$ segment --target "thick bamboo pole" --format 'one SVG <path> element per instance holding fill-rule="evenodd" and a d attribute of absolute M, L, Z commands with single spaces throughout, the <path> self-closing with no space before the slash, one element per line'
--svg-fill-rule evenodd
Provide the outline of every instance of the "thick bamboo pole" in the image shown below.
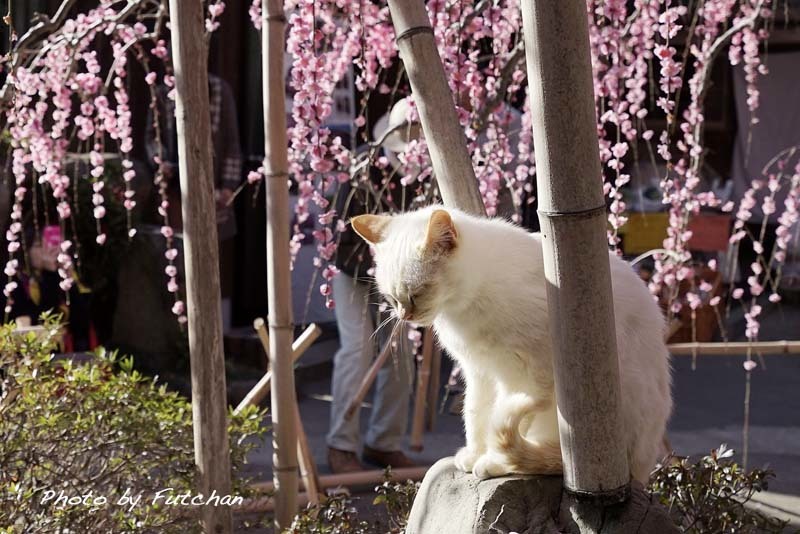
<path fill-rule="evenodd" d="M 433 357 L 434 345 L 433 333 L 430 329 L 426 329 L 423 338 L 422 358 L 418 366 L 416 390 L 410 437 L 409 440 L 409 448 L 413 451 L 423 451 L 423 434 L 425 425 L 426 413 L 426 401 L 428 401 L 429 382 Z"/>
<path fill-rule="evenodd" d="M 275 485 L 275 531 L 280 532 L 289 527 L 297 510 L 298 473 L 295 407 L 296 400 L 292 356 L 293 325 L 289 249 L 290 227 L 288 176 L 288 147 L 285 104 L 285 83 L 283 71 L 286 21 L 282 0 L 267 0 L 263 9 L 262 40 L 263 102 L 265 132 L 265 157 L 264 161 L 267 217 L 267 257 L 270 357 L 270 368 L 273 374 L 271 394 L 271 413 L 273 428 L 273 469 Z"/>
<path fill-rule="evenodd" d="M 433 430 L 436 420 L 438 405 L 438 401 L 441 384 L 441 371 L 442 351 L 438 344 L 434 343 L 433 354 L 433 358 L 431 366 L 431 372 L 428 396 L 428 407 L 426 421 L 426 430 L 431 431 Z"/>
<path fill-rule="evenodd" d="M 606 228 L 605 207 L 598 150 L 585 0 L 521 0 L 530 97 L 537 168 L 537 182 L 551 333 L 554 351 L 554 370 L 565 487 L 568 491 L 612 502 L 625 500 L 629 492 L 630 473 L 621 428 L 619 376 Z"/>
<path fill-rule="evenodd" d="M 190 355 L 195 461 L 199 470 L 199 492 L 209 496 L 213 490 L 223 496 L 231 493 L 231 478 L 229 444 L 227 430 L 227 410 L 220 295 L 216 218 L 208 216 L 215 213 L 207 68 L 207 48 L 205 42 L 203 3 L 170 0 L 171 36 L 177 94 L 176 113 L 184 238 L 186 285 L 188 309 L 188 331 Z M 230 533 L 233 527 L 230 507 L 206 506 L 202 512 L 203 531 L 211 533 Z"/>
<path fill-rule="evenodd" d="M 396 35 L 396 41 L 412 90 L 431 157 L 434 172 L 444 204 L 478 215 L 485 215 L 485 210 L 467 148 L 465 136 L 457 116 L 453 100 L 434 38 L 433 32 L 423 0 L 389 0 L 389 6 Z"/>

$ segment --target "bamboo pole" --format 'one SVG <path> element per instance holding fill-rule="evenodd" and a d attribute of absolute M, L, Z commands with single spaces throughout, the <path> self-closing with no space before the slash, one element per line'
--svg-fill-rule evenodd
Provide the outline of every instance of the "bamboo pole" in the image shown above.
<path fill-rule="evenodd" d="M 630 473 L 620 418 L 620 389 L 609 259 L 607 246 L 605 207 L 598 150 L 585 0 L 521 0 L 530 98 L 533 103 L 532 115 L 541 226 L 551 334 L 554 353 L 554 371 L 565 488 L 597 504 L 625 501 L 630 492 Z"/>
<path fill-rule="evenodd" d="M 297 453 L 299 463 L 301 480 L 308 496 L 309 502 L 315 505 L 319 503 L 320 488 L 319 477 L 308 440 L 307 435 L 304 430 L 300 413 L 299 408 L 296 402 L 295 407 L 295 417 L 298 427 Z"/>
<path fill-rule="evenodd" d="M 386 473 L 384 470 L 369 470 L 347 473 L 324 475 L 319 476 L 319 488 L 326 489 L 341 487 L 351 487 L 371 485 L 383 481 Z M 417 481 L 422 479 L 430 467 L 426 466 L 414 467 L 392 469 L 390 473 L 390 481 L 395 482 L 401 482 L 407 480 L 412 480 Z M 268 493 L 274 489 L 274 485 L 271 481 L 252 483 L 250 487 L 257 491 Z"/>
<path fill-rule="evenodd" d="M 308 490 L 305 495 L 306 501 L 302 503 L 309 502 L 315 505 L 319 503 L 319 488 L 318 473 L 303 425 L 298 403 L 294 402 L 294 413 L 298 436 L 297 443 L 297 454 L 300 471 L 300 476 L 304 485 Z M 236 409 L 235 413 L 238 413 L 252 403 L 254 404 L 260 402 L 269 390 L 271 381 L 271 373 L 267 372 L 261 380 L 245 398 Z M 312 323 L 292 345 L 293 353 L 293 363 L 297 360 L 321 333 L 321 329 Z M 259 318 L 254 321 L 254 327 L 261 342 L 268 359 L 270 353 L 269 336 L 263 319 Z M 298 499 L 302 500 L 301 497 L 305 494 L 299 494 Z"/>
<path fill-rule="evenodd" d="M 190 355 L 194 446 L 199 475 L 199 492 L 209 496 L 213 490 L 223 496 L 231 493 L 230 455 L 227 428 L 227 410 L 219 278 L 217 230 L 215 218 L 209 214 L 215 214 L 214 183 L 212 172 L 211 137 L 203 3 L 170 0 L 172 50 L 177 93 L 176 116 L 184 240 L 186 288 L 188 311 L 188 332 Z M 205 506 L 202 511 L 201 518 L 205 532 L 228 533 L 232 532 L 232 517 L 230 507 Z"/>
<path fill-rule="evenodd" d="M 693 355 L 743 355 L 749 352 L 764 355 L 795 355 L 800 354 L 800 341 L 791 341 L 783 340 L 781 341 L 747 342 L 709 342 L 679 343 L 667 345 L 669 351 L 673 356 Z"/>
<path fill-rule="evenodd" d="M 266 360 L 266 365 L 269 366 L 269 354 L 268 352 L 270 344 L 269 341 L 269 336 L 266 324 L 263 318 L 259 317 L 254 320 L 253 326 L 255 330 L 265 352 Z M 267 367 L 267 371 L 269 370 Z"/>
<path fill-rule="evenodd" d="M 263 9 L 262 28 L 263 109 L 265 132 L 265 157 L 264 161 L 267 219 L 267 259 L 270 357 L 270 365 L 274 378 L 271 393 L 271 412 L 273 428 L 273 473 L 275 484 L 275 531 L 280 532 L 289 527 L 297 510 L 298 474 L 297 449 L 297 433 L 294 406 L 296 402 L 292 356 L 293 322 L 289 251 L 290 227 L 288 177 L 288 147 L 285 102 L 284 56 L 286 19 L 282 0 L 267 0 Z"/>
<path fill-rule="evenodd" d="M 423 338 L 422 358 L 418 367 L 415 400 L 411 432 L 409 440 L 409 448 L 414 451 L 423 451 L 423 443 L 422 438 L 425 425 L 426 411 L 426 403 L 429 386 L 429 382 L 433 357 L 433 337 L 431 329 L 426 329 Z"/>
<path fill-rule="evenodd" d="M 476 215 L 485 215 L 485 209 L 479 190 L 463 130 L 459 122 L 450 90 L 436 45 L 433 32 L 423 0 L 388 0 L 389 7 L 396 35 L 396 41 L 411 87 L 430 154 L 435 177 L 445 204 Z"/>
<path fill-rule="evenodd" d="M 260 513 L 271 512 L 275 510 L 275 501 L 273 497 L 269 495 L 246 499 L 241 505 L 239 505 L 234 507 L 234 511 L 238 514 Z M 307 493 L 303 492 L 298 494 L 297 499 L 297 503 L 299 507 L 303 507 L 312 502 Z"/>
<path fill-rule="evenodd" d="M 365 397 L 375 380 L 378 373 L 385 363 L 391 352 L 391 345 L 392 341 L 390 337 L 386 342 L 383 348 L 375 360 L 362 380 L 358 390 L 349 404 L 345 414 L 345 419 L 350 420 L 358 412 Z"/>
<path fill-rule="evenodd" d="M 268 370 L 259 381 L 244 398 L 235 409 L 234 413 L 238 414 L 248 406 L 259 404 L 271 390 L 272 376 L 272 370 Z M 322 331 L 316 324 L 311 324 L 306 329 L 292 344 L 292 365 L 296 362 L 313 342 L 321 335 Z M 254 325 L 267 354 L 270 352 L 266 350 L 269 346 L 270 339 L 265 327 L 263 320 L 257 319 Z"/>

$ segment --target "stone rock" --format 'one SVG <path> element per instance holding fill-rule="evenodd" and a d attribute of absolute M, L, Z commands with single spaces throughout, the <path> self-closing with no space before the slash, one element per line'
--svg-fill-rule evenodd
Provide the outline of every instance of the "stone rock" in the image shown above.
<path fill-rule="evenodd" d="M 585 502 L 579 501 L 563 491 L 561 476 L 526 476 L 516 475 L 482 481 L 470 474 L 461 472 L 454 466 L 452 458 L 444 458 L 431 467 L 423 481 L 410 513 L 406 534 L 501 534 L 612 533 L 645 533 L 668 534 L 679 532 L 663 508 L 651 501 L 641 487 L 634 487 L 630 498 L 626 503 L 606 508 L 602 514 Z"/>

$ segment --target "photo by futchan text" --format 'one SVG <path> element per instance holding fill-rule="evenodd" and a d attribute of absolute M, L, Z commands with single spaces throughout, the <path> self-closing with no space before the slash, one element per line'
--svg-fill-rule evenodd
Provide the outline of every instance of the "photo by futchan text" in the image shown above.
<path fill-rule="evenodd" d="M 90 491 L 84 494 L 75 494 L 71 495 L 62 491 L 49 490 L 42 493 L 41 504 L 49 504 L 55 509 L 63 509 L 76 506 L 89 506 L 89 513 L 93 513 L 106 506 L 119 506 L 131 511 L 141 504 L 172 506 L 237 506 L 243 504 L 243 497 L 230 495 L 218 495 L 215 489 L 208 497 L 202 494 L 193 494 L 189 492 L 176 493 L 174 488 L 164 488 L 150 495 L 136 494 L 132 493 L 130 489 L 126 489 L 122 495 L 107 496 Z"/>

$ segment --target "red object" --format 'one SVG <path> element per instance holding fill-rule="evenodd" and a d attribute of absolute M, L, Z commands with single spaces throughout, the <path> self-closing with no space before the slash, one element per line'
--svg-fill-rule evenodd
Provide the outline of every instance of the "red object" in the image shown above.
<path fill-rule="evenodd" d="M 60 227 L 57 225 L 49 225 L 44 227 L 42 237 L 43 243 L 46 247 L 53 248 L 59 248 L 63 240 Z"/>
<path fill-rule="evenodd" d="M 708 252 L 723 251 L 727 250 L 729 242 L 731 223 L 731 218 L 729 215 L 711 214 L 698 214 L 690 218 L 688 228 L 692 232 L 692 236 L 688 243 L 688 248 L 693 251 L 701 251 Z"/>

